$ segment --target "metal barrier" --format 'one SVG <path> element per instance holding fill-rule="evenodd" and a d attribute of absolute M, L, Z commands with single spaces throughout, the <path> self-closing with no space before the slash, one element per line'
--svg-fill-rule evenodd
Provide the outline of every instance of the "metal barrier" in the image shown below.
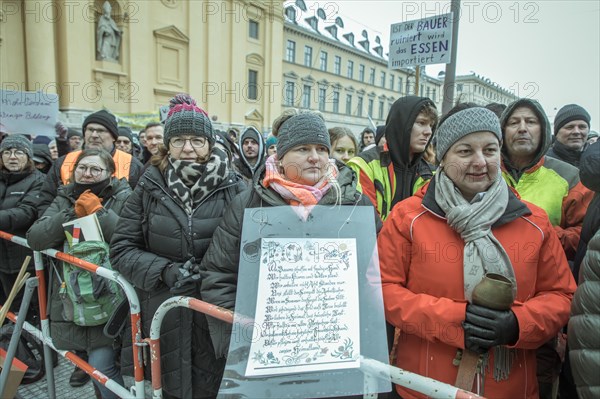
<path fill-rule="evenodd" d="M 144 399 L 144 390 L 143 367 L 141 346 L 149 344 L 150 351 L 153 399 L 162 399 L 161 367 L 160 362 L 160 332 L 162 321 L 169 310 L 178 307 L 184 307 L 200 312 L 229 323 L 233 324 L 233 312 L 194 298 L 179 296 L 168 299 L 161 304 L 155 313 L 151 325 L 150 338 L 141 339 L 141 309 L 134 287 L 118 273 L 82 260 L 53 249 L 34 251 L 36 277 L 27 280 L 27 289 L 30 290 L 29 297 L 37 283 L 42 331 L 10 312 L 7 317 L 16 324 L 15 330 L 20 334 L 21 327 L 43 342 L 49 395 L 51 399 L 55 399 L 53 369 L 51 362 L 50 349 L 55 351 L 86 372 L 90 376 L 121 397 L 133 397 L 137 399 Z M 73 264 L 81 268 L 118 283 L 124 291 L 128 299 L 131 313 L 134 371 L 135 386 L 131 387 L 131 392 L 92 367 L 72 352 L 56 349 L 49 334 L 49 321 L 46 316 L 46 286 L 43 263 L 41 253 Z M 454 399 L 486 399 L 480 396 L 445 383 L 391 366 L 372 359 L 361 357 L 360 367 L 366 375 L 389 374 L 393 383 L 403 386 L 432 397 Z M 0 238 L 10 241 L 29 248 L 25 239 L 0 231 Z M 10 364 L 16 350 L 16 343 L 11 342 L 5 363 Z M 6 380 L 9 368 L 2 369 L 2 381 Z M 377 395 L 365 394 L 364 398 L 373 398 Z M 0 393 L 5 385 L 1 384 Z M 22 308 L 19 313 L 24 314 Z"/>
<path fill-rule="evenodd" d="M 233 324 L 233 312 L 227 309 L 222 308 L 194 298 L 178 296 L 168 299 L 161 304 L 154 314 L 151 325 L 150 338 L 144 340 L 150 344 L 153 399 L 162 399 L 162 393 L 160 359 L 160 331 L 162 322 L 167 312 L 175 307 L 184 307 L 192 309 L 226 322 Z M 366 375 L 390 375 L 392 382 L 418 392 L 437 398 L 460 399 L 485 399 L 483 397 L 448 384 L 374 360 L 361 357 L 360 362 L 360 367 Z M 365 394 L 363 398 L 371 398 L 376 396 Z"/>
<path fill-rule="evenodd" d="M 146 345 L 141 338 L 141 307 L 135 290 L 131 284 L 117 272 L 99 266 L 53 249 L 48 249 L 41 251 L 34 251 L 34 257 L 36 277 L 27 280 L 27 289 L 33 290 L 37 282 L 41 330 L 9 311 L 8 318 L 16 324 L 14 351 L 10 354 L 10 345 L 5 363 L 9 365 L 13 358 L 18 338 L 20 334 L 20 326 L 40 340 L 44 345 L 44 352 L 49 398 L 56 399 L 52 362 L 50 349 L 55 351 L 83 370 L 94 379 L 116 394 L 124 398 L 144 399 L 144 377 L 141 346 Z M 55 347 L 49 334 L 50 328 L 49 321 L 47 317 L 47 290 L 41 253 L 60 260 L 68 262 L 92 273 L 116 282 L 123 290 L 128 300 L 131 314 L 134 372 L 134 378 L 135 382 L 130 391 L 116 382 L 110 379 L 73 353 L 68 351 L 59 350 Z M 24 238 L 0 231 L 0 238 L 30 248 Z M 0 381 L 5 381 L 9 369 L 5 367 L 2 371 L 2 377 Z M 20 314 L 25 314 L 28 307 L 29 297 L 24 310 L 20 308 Z M 4 382 L 0 387 L 0 393 L 4 388 Z"/>

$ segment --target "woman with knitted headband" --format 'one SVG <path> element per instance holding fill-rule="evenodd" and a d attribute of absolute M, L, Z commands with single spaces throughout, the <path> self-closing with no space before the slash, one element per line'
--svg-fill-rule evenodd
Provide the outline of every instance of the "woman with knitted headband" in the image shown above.
<path fill-rule="evenodd" d="M 370 201 L 356 190 L 356 177 L 351 169 L 342 164 L 337 168 L 334 160 L 329 159 L 331 148 L 330 138 L 323 118 L 320 113 L 286 110 L 273 124 L 273 135 L 277 137 L 277 153 L 268 158 L 264 167 L 255 177 L 252 188 L 239 196 L 232 202 L 214 236 L 211 244 L 200 266 L 204 276 L 202 284 L 202 298 L 213 304 L 234 310 L 235 306 L 241 235 L 245 209 L 278 206 L 291 206 L 301 219 L 306 219 L 314 205 L 359 205 L 372 207 L 376 224 L 380 229 L 381 223 Z M 215 319 L 209 319 L 217 359 L 225 357 L 229 346 L 230 332 Z M 298 220 L 299 228 L 302 221 Z"/>
<path fill-rule="evenodd" d="M 206 112 L 198 107 L 193 99 L 187 95 L 178 95 L 170 101 L 170 110 L 166 119 L 163 140 L 164 144 L 151 160 L 151 165 L 141 179 L 123 211 L 111 245 L 111 261 L 113 266 L 135 285 L 142 305 L 143 335 L 148 338 L 152 318 L 159 305 L 168 298 L 179 295 L 199 297 L 200 276 L 198 266 L 208 247 L 212 236 L 230 200 L 245 188 L 239 177 L 230 170 L 227 155 L 223 149 L 215 145 L 215 133 Z M 202 398 L 216 396 L 225 362 L 215 358 L 204 315 L 187 309 L 179 308 L 169 312 L 161 327 L 161 362 L 163 394 L 164 398 Z M 132 375 L 131 334 L 125 331 L 122 358 L 123 374 Z"/>
<path fill-rule="evenodd" d="M 8 134 L 0 144 L 0 230 L 23 237 L 36 218 L 36 197 L 44 182 L 45 176 L 35 168 L 33 157 L 33 147 L 31 141 L 23 135 L 17 134 Z M 31 250 L 10 241 L 0 240 L 0 303 L 4 304 L 16 280 L 23 261 L 27 255 L 32 256 Z M 20 305 L 24 290 L 17 292 L 17 298 L 13 303 L 12 310 L 18 310 Z M 32 261 L 29 266 L 29 270 L 33 273 L 34 269 Z"/>
<path fill-rule="evenodd" d="M 493 112 L 481 107 L 470 107 L 454 113 L 442 121 L 437 131 L 436 157 L 441 162 L 434 178 L 416 194 L 400 202 L 393 208 L 378 237 L 378 244 L 386 320 L 400 330 L 395 365 L 403 369 L 433 378 L 491 398 L 537 398 L 536 349 L 554 336 L 567 321 L 575 285 L 559 240 L 545 212 L 534 205 L 521 200 L 506 184 L 500 173 L 502 135 L 499 120 Z M 423 396 L 400 386 L 395 387 L 402 398 L 419 398 Z M 500 288 L 485 288 L 488 283 L 506 288 L 506 298 L 495 298 Z M 479 368 L 466 366 L 465 357 L 479 362 Z"/>

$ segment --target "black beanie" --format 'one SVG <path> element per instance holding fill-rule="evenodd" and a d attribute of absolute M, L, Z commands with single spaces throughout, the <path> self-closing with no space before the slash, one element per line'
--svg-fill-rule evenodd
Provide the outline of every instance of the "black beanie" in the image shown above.
<path fill-rule="evenodd" d="M 570 122 L 576 120 L 584 120 L 588 125 L 589 129 L 591 118 L 588 112 L 582 107 L 578 105 L 574 104 L 569 104 L 562 107 L 558 112 L 555 117 L 554 122 L 554 134 L 556 135 L 559 130 L 565 125 Z"/>
<path fill-rule="evenodd" d="M 124 137 L 128 138 L 129 140 L 133 142 L 132 130 L 128 127 L 124 126 L 120 126 L 119 128 L 118 126 L 118 136 L 121 137 L 121 136 Z"/>
<path fill-rule="evenodd" d="M 90 123 L 96 123 L 104 126 L 111 134 L 116 140 L 119 135 L 117 121 L 115 116 L 109 112 L 105 110 L 101 110 L 87 116 L 84 121 L 82 127 L 82 131 L 85 132 L 86 126 Z"/>
<path fill-rule="evenodd" d="M 67 138 L 70 138 L 76 136 L 83 137 L 83 134 L 77 130 L 73 128 L 68 128 Z"/>

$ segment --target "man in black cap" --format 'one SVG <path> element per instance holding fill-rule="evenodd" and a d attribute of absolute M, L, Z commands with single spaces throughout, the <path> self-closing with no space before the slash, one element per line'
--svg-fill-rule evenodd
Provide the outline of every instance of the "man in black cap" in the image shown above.
<path fill-rule="evenodd" d="M 129 154 L 117 149 L 115 143 L 119 135 L 116 117 L 105 109 L 88 115 L 83 122 L 82 129 L 84 133 L 84 149 L 103 149 L 112 155 L 116 166 L 115 177 L 127 179 L 133 189 L 143 171 L 143 164 Z M 56 196 L 58 187 L 69 182 L 75 162 L 81 151 L 73 151 L 57 159 L 48 173 L 40 194 L 38 209 L 38 217 L 40 217 Z"/>
<path fill-rule="evenodd" d="M 554 132 L 555 140 L 552 146 L 548 151 L 546 155 L 568 163 L 578 168 L 582 151 L 586 143 L 587 137 L 590 130 L 590 124 L 591 118 L 588 112 L 582 107 L 576 104 L 569 104 L 562 107 L 555 116 L 554 123 Z"/>
<path fill-rule="evenodd" d="M 78 151 L 82 149 L 83 145 L 83 134 L 77 130 L 73 128 L 68 128 L 67 138 L 69 143 L 70 151 Z"/>
<path fill-rule="evenodd" d="M 133 140 L 131 128 L 123 126 L 118 127 L 118 136 L 115 142 L 117 149 L 127 153 L 132 154 L 133 152 Z"/>

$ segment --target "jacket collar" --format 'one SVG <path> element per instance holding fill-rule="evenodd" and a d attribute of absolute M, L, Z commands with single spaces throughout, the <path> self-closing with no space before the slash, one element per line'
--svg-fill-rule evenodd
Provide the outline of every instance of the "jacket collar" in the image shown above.
<path fill-rule="evenodd" d="M 515 192 L 509 187 L 509 195 L 507 208 L 503 214 L 491 227 L 498 227 L 508 223 L 522 216 L 530 215 L 532 213 L 527 206 L 520 200 Z M 423 188 L 421 192 L 425 191 L 422 202 L 422 206 L 437 216 L 445 219 L 446 217 L 445 213 L 439 206 L 435 200 L 435 177 L 425 186 Z"/>
<path fill-rule="evenodd" d="M 580 150 L 574 150 L 569 148 L 560 142 L 556 140 L 551 148 L 558 157 L 558 158 L 572 165 L 579 165 L 579 163 L 582 153 Z"/>

